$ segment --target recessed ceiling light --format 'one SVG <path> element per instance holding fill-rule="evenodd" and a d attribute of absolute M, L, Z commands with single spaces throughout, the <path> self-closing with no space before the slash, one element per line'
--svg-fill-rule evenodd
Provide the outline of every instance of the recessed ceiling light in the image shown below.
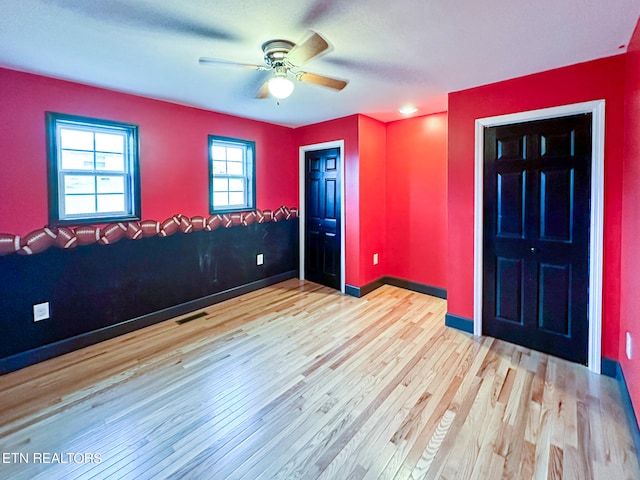
<path fill-rule="evenodd" d="M 408 104 L 403 106 L 399 109 L 400 114 L 407 115 L 417 112 L 418 108 L 413 105 Z"/>

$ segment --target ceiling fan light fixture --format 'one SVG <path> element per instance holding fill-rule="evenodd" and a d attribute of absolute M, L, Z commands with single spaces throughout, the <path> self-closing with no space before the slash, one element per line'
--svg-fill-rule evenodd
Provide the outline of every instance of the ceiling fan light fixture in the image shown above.
<path fill-rule="evenodd" d="M 274 97 L 278 99 L 282 99 L 286 98 L 290 96 L 294 89 L 294 83 L 285 76 L 275 76 L 269 80 L 268 85 L 268 90 Z"/>

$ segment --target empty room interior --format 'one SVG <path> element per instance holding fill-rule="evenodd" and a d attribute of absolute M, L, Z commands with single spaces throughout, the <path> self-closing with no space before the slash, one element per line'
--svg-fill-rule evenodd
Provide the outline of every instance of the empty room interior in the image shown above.
<path fill-rule="evenodd" d="M 507 2 L 336 0 L 270 1 L 8 0 L 0 9 L 0 479 L 483 479 L 640 479 L 640 0 Z"/>

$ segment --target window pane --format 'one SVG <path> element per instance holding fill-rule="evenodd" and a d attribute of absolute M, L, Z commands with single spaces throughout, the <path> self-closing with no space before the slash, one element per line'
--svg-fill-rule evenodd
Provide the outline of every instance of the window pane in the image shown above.
<path fill-rule="evenodd" d="M 65 216 L 79 214 L 95 213 L 95 195 L 74 195 L 70 196 L 68 194 L 65 198 Z"/>
<path fill-rule="evenodd" d="M 47 112 L 47 134 L 54 137 L 48 144 L 48 158 L 50 162 L 49 190 L 58 192 L 55 198 L 51 198 L 50 217 L 51 222 L 74 223 L 80 220 L 87 223 L 97 222 L 107 217 L 122 218 L 139 217 L 140 191 L 131 187 L 139 183 L 138 160 L 138 127 L 132 124 L 51 112 Z"/>
<path fill-rule="evenodd" d="M 124 172 L 125 166 L 125 159 L 123 154 L 112 154 L 96 153 L 96 170 L 120 171 Z"/>
<path fill-rule="evenodd" d="M 66 128 L 61 128 L 60 132 L 61 142 L 61 147 L 64 149 L 93 150 L 94 146 L 93 141 L 93 132 L 81 130 L 77 130 Z"/>
<path fill-rule="evenodd" d="M 243 175 L 243 163 L 239 162 L 230 162 L 226 165 L 228 165 L 228 174 L 231 175 Z"/>
<path fill-rule="evenodd" d="M 228 179 L 224 178 L 214 178 L 214 191 L 225 191 L 225 193 L 228 189 Z"/>
<path fill-rule="evenodd" d="M 94 168 L 93 161 L 93 152 L 86 152 L 70 150 L 62 150 L 61 169 L 80 170 L 91 170 Z"/>
<path fill-rule="evenodd" d="M 124 152 L 125 137 L 123 135 L 102 133 L 95 133 L 95 150 L 103 152 L 120 153 Z"/>
<path fill-rule="evenodd" d="M 118 195 L 98 195 L 98 213 L 117 212 L 125 212 L 125 196 L 122 194 Z"/>
<path fill-rule="evenodd" d="M 227 150 L 227 158 L 229 161 L 242 162 L 244 159 L 244 150 L 243 148 L 235 147 L 228 147 Z"/>
<path fill-rule="evenodd" d="M 74 194 L 95 194 L 95 177 L 87 175 L 64 175 L 64 191 L 65 195 Z"/>
<path fill-rule="evenodd" d="M 226 162 L 213 161 L 213 174 L 216 175 L 221 174 L 223 175 L 227 173 L 227 166 Z"/>
<path fill-rule="evenodd" d="M 210 161 L 211 174 L 209 181 L 210 194 L 212 198 L 211 213 L 221 213 L 232 210 L 237 210 L 254 207 L 255 185 L 253 177 L 255 166 L 255 157 L 254 142 L 209 135 Z"/>
<path fill-rule="evenodd" d="M 244 192 L 244 180 L 242 179 L 230 179 L 229 182 L 229 190 L 232 191 L 240 192 Z"/>
<path fill-rule="evenodd" d="M 229 205 L 228 197 L 228 193 L 226 192 L 215 192 L 214 195 L 213 200 L 215 208 L 216 207 L 220 207 Z"/>
<path fill-rule="evenodd" d="M 97 179 L 97 193 L 101 194 L 104 193 L 119 193 L 124 194 L 125 191 L 124 186 L 124 178 L 120 176 L 110 176 L 106 177 L 100 176 Z"/>
<path fill-rule="evenodd" d="M 229 204 L 232 205 L 243 205 L 245 204 L 244 193 L 242 192 L 230 192 L 229 195 Z"/>
<path fill-rule="evenodd" d="M 214 146 L 212 148 L 212 158 L 215 160 L 226 160 L 226 147 Z"/>

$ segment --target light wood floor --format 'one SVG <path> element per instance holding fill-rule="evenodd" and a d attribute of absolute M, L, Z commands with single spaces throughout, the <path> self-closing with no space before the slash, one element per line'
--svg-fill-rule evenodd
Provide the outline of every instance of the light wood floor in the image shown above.
<path fill-rule="evenodd" d="M 169 321 L 0 377 L 0 461 L 0 479 L 136 479 L 159 478 L 211 479 L 498 479 L 640 479 L 640 475 L 617 387 L 613 379 L 592 374 L 583 367 L 490 338 L 476 338 L 444 326 L 445 301 L 386 285 L 360 300 L 318 286 L 293 280 L 206 308 L 207 316 L 182 325 Z M 42 454 L 80 453 L 79 463 L 33 463 Z M 101 463 L 81 463 L 89 454 L 100 454 Z M 6 454 L 23 453 L 22 463 Z"/>

